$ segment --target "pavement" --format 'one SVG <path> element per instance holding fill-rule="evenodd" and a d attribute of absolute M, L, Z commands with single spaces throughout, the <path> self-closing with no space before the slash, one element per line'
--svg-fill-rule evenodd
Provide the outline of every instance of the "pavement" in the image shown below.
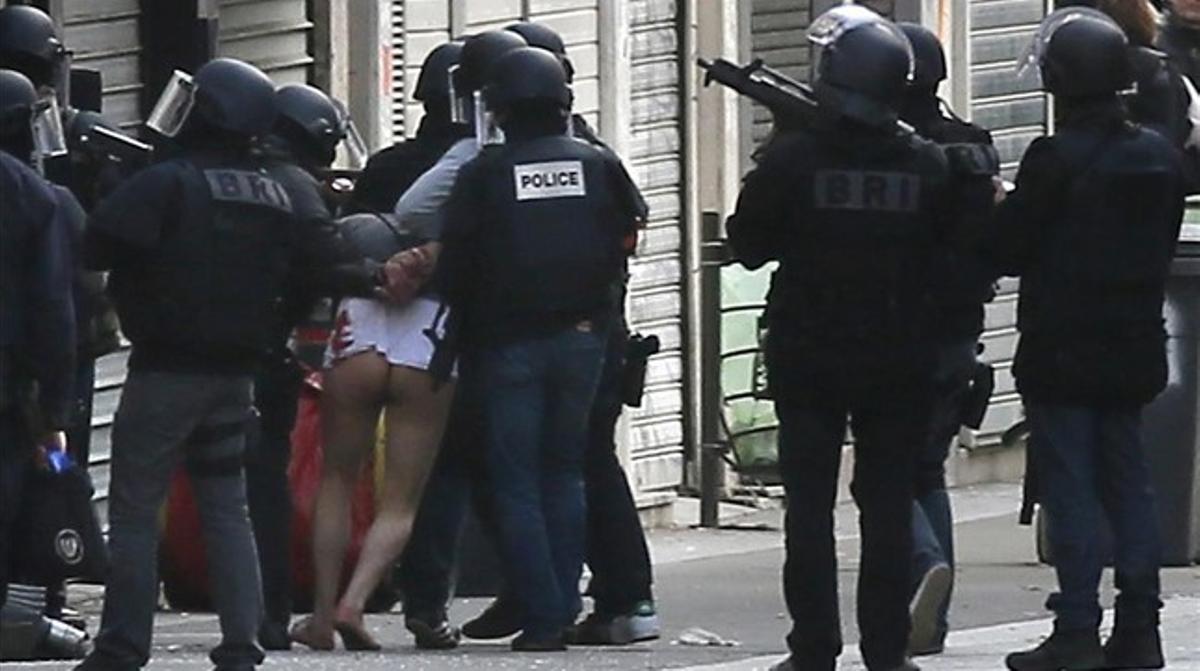
<path fill-rule="evenodd" d="M 768 501 L 762 509 L 732 506 L 722 509 L 722 529 L 706 530 L 686 527 L 651 532 L 662 640 L 623 648 L 582 648 L 551 655 L 514 655 L 505 643 L 468 642 L 453 652 L 416 652 L 398 613 L 369 616 L 368 625 L 384 643 L 383 653 L 271 653 L 263 669 L 322 669 L 355 671 L 412 670 L 616 670 L 747 671 L 765 669 L 785 655 L 783 637 L 789 626 L 780 590 L 782 512 Z M 952 633 L 945 655 L 919 660 L 926 671 L 977 671 L 1002 669 L 1004 653 L 1036 644 L 1051 628 L 1042 604 L 1055 585 L 1052 569 L 1038 564 L 1032 531 L 1015 524 L 1021 491 L 1015 484 L 996 484 L 954 491 L 960 561 L 952 619 Z M 1200 567 L 1164 569 L 1164 633 L 1170 671 L 1200 671 Z M 217 622 L 213 615 L 162 612 L 157 618 L 152 669 L 198 671 L 210 669 L 204 652 L 216 641 Z M 863 670 L 855 645 L 853 585 L 856 578 L 858 546 L 855 511 L 848 504 L 837 509 L 839 572 L 847 645 L 840 669 L 844 671 Z M 82 588 L 73 591 L 73 601 L 87 613 L 94 631 L 100 595 Z M 466 598 L 454 604 L 451 618 L 460 623 L 482 610 L 487 600 Z M 70 670 L 71 663 L 4 663 L 4 670 Z M 684 503 L 684 518 L 695 515 L 694 505 Z M 1105 587 L 1103 600 L 1112 603 L 1112 587 Z"/>

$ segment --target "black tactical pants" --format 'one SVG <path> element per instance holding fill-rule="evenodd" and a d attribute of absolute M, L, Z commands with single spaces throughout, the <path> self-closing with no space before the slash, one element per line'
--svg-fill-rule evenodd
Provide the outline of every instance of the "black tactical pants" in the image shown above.
<path fill-rule="evenodd" d="M 290 359 L 272 362 L 255 380 L 255 405 L 259 415 L 259 428 L 254 445 L 248 446 L 246 475 L 248 506 L 257 545 L 264 597 L 265 620 L 273 624 L 287 626 L 292 612 L 291 587 L 291 494 L 287 473 L 291 452 L 291 432 L 296 420 L 298 398 L 302 380 L 302 371 Z"/>
<path fill-rule="evenodd" d="M 33 450 L 33 442 L 21 413 L 14 407 L 0 411 L 0 606 L 5 602 L 10 576 L 11 551 L 17 541 L 13 536 L 13 529 L 20 509 L 24 487 Z"/>
<path fill-rule="evenodd" d="M 788 499 L 786 525 L 785 599 L 794 624 L 787 641 L 797 668 L 815 671 L 832 671 L 842 650 L 833 510 L 835 506 L 840 463 L 848 423 L 854 435 L 855 462 L 851 491 L 860 510 L 862 553 L 857 592 L 860 645 L 868 669 L 890 669 L 900 664 L 905 655 L 910 622 L 908 609 L 910 565 L 897 559 L 911 556 L 911 510 L 915 451 L 930 423 L 927 384 L 914 389 L 909 376 L 896 376 L 890 384 L 871 385 L 878 391 L 854 390 L 852 378 L 814 374 L 813 370 L 776 363 L 770 368 L 780 426 L 780 464 Z"/>

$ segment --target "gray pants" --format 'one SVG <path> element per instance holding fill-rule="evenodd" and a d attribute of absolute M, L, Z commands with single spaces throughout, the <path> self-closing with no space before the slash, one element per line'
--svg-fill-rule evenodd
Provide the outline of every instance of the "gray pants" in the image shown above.
<path fill-rule="evenodd" d="M 219 668 L 246 668 L 262 662 L 263 654 L 255 640 L 263 609 L 256 549 L 248 515 L 243 462 L 245 423 L 251 411 L 252 383 L 249 377 L 131 371 L 124 387 L 113 430 L 112 465 L 109 506 L 111 570 L 108 577 L 102 621 L 93 656 L 102 669 L 145 665 L 149 659 L 154 615 L 158 593 L 157 562 L 159 512 L 166 497 L 170 479 L 182 456 L 191 478 L 202 523 L 212 589 L 223 638 L 210 657 Z"/>

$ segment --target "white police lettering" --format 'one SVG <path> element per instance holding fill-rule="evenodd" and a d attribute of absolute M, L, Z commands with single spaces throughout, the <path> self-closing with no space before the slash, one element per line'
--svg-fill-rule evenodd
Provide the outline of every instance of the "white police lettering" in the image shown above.
<path fill-rule="evenodd" d="M 516 197 L 518 201 L 580 197 L 587 195 L 582 161 L 560 161 L 520 165 L 514 166 L 514 174 Z"/>

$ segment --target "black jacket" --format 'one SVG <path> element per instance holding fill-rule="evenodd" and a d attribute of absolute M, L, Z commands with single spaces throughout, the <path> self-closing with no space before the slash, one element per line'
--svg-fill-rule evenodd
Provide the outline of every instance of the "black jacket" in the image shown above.
<path fill-rule="evenodd" d="M 1169 55 L 1172 61 L 1182 74 L 1189 77 L 1194 82 L 1200 82 L 1200 27 L 1192 26 L 1168 11 L 1167 19 L 1164 26 L 1159 35 L 1157 46 Z"/>
<path fill-rule="evenodd" d="M 1143 404 L 1154 398 L 1165 385 L 1166 367 L 1162 306 L 1169 265 L 1177 242 L 1184 206 L 1184 181 L 1179 153 L 1159 134 L 1126 122 L 1125 112 L 1115 103 L 1075 111 L 1062 121 L 1057 135 L 1034 141 L 1024 158 L 1017 177 L 1017 188 L 998 209 L 979 249 L 998 274 L 1022 277 L 1018 322 L 1021 338 L 1014 367 L 1018 388 L 1027 401 L 1080 404 Z"/>
<path fill-rule="evenodd" d="M 60 212 L 58 199 L 51 186 L 36 173 L 7 153 L 0 151 L 0 404 L 7 406 L 29 391 L 29 383 L 37 382 L 39 410 L 50 428 L 64 428 L 69 420 L 74 396 L 74 370 L 76 335 L 73 301 L 74 260 L 72 256 L 72 232 L 69 220 Z"/>
<path fill-rule="evenodd" d="M 393 211 L 400 196 L 456 142 L 469 134 L 469 129 L 426 116 L 422 120 L 416 136 L 411 140 L 403 141 L 380 151 L 371 157 L 362 173 L 356 181 L 352 198 L 346 207 L 346 214 L 366 212 L 389 213 Z"/>

